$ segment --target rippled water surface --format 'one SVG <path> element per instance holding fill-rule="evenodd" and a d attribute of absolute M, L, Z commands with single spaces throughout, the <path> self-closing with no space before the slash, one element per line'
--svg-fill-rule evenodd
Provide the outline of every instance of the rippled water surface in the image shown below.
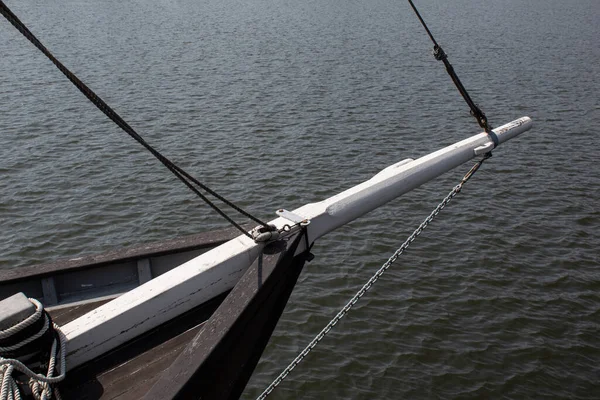
<path fill-rule="evenodd" d="M 470 92 L 496 126 L 527 114 L 536 122 L 533 130 L 501 147 L 445 212 L 274 394 L 274 398 L 426 399 L 437 398 L 600 398 L 600 230 L 599 134 L 600 118 L 600 5 L 599 1 L 423 0 L 417 4 Z M 431 55 L 431 44 L 405 1 L 162 0 L 33 2 L 7 1 L 32 31 L 66 64 L 160 150 L 227 197 L 267 220 L 279 206 L 290 209 L 321 199 L 368 178 L 387 165 L 408 157 L 417 157 L 480 131 L 442 67 Z M 225 225 L 134 142 L 85 100 L 63 76 L 5 21 L 0 23 L 0 268 L 13 268 L 208 230 Z M 466 165 L 322 239 L 314 248 L 316 259 L 307 266 L 244 397 L 254 399 L 387 258 L 468 169 Z"/>

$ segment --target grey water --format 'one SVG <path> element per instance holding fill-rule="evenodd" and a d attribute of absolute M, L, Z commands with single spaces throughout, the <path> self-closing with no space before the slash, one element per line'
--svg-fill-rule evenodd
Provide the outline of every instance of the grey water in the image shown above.
<path fill-rule="evenodd" d="M 600 3 L 595 0 L 564 1 L 552 0 L 423 0 L 416 3 L 471 94 L 496 126 L 528 114 L 534 121 L 535 129 L 498 148 L 461 194 L 273 394 L 275 399 L 600 398 L 600 180 L 599 176 L 600 146 Z M 405 158 L 415 158 L 481 131 L 441 65 L 431 56 L 431 43 L 406 1 L 307 0 L 300 2 L 273 0 L 20 1 L 7 3 L 51 51 L 112 106 L 154 146 L 223 195 L 266 220 L 280 207 L 290 209 L 324 198 L 367 179 L 385 167 Z M 0 268 L 16 268 L 205 231 L 226 225 L 146 152 L 99 112 L 30 44 L 5 20 L 0 21 Z M 273 337 L 243 397 L 254 399 L 382 264 L 469 169 L 465 165 L 323 238 L 314 246 L 315 260 L 307 264 Z"/>

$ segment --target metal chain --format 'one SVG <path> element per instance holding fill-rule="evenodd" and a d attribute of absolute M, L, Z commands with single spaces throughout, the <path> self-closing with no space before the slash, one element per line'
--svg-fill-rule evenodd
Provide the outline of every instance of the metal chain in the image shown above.
<path fill-rule="evenodd" d="M 487 159 L 491 157 L 491 153 L 487 153 L 482 159 L 475 164 L 463 178 L 442 201 L 396 251 L 380 268 L 346 304 L 337 314 L 319 333 L 261 394 L 256 400 L 264 400 L 289 374 L 296 366 L 300 364 L 309 353 L 351 309 L 367 292 L 374 284 L 398 258 L 425 229 L 446 206 L 461 190 L 464 185 Z"/>

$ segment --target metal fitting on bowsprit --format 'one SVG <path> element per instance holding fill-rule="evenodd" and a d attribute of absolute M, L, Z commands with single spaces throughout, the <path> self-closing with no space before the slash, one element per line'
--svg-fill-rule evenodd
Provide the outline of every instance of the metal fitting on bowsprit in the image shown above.
<path fill-rule="evenodd" d="M 279 231 L 275 225 L 269 224 L 270 225 L 258 226 L 253 229 L 250 233 L 252 237 L 255 242 L 260 243 L 273 241 L 279 239 L 281 235 Z"/>

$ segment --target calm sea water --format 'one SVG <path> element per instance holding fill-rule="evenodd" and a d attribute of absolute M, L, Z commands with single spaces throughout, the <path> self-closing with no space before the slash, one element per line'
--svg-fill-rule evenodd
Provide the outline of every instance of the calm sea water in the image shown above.
<path fill-rule="evenodd" d="M 598 175 L 600 110 L 600 3 L 595 0 L 562 1 L 554 0 L 421 0 L 418 6 L 470 92 L 496 126 L 527 114 L 534 119 L 535 129 L 500 148 L 459 197 L 273 395 L 276 399 L 505 398 L 600 398 L 600 179 Z M 155 146 L 218 191 L 266 220 L 281 206 L 289 209 L 324 198 L 361 181 L 400 159 L 420 156 L 480 131 L 440 64 L 431 57 L 431 44 L 405 1 L 166 0 L 120 1 L 67 0 L 60 2 L 8 1 L 8 5 L 57 56 L 114 107 Z M 2 19 L 0 37 L 0 268 L 14 268 L 222 227 L 224 223 L 81 96 L 44 57 Z M 317 242 L 315 260 L 307 266 L 244 397 L 254 399 L 387 258 L 468 169 L 468 164 Z"/>

